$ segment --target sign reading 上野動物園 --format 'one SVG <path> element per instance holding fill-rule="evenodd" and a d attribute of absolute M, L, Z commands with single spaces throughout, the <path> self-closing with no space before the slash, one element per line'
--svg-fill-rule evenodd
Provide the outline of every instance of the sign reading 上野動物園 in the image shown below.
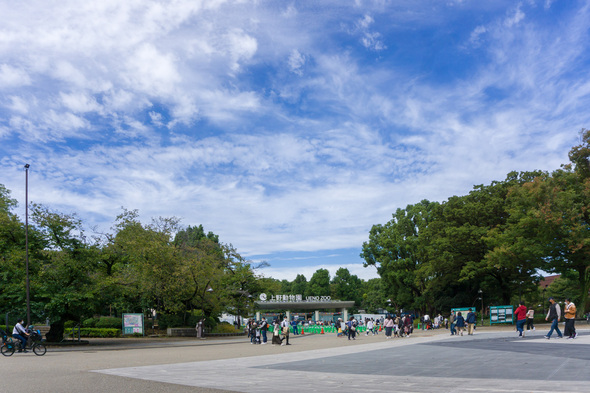
<path fill-rule="evenodd" d="M 143 314 L 139 313 L 134 313 L 130 314 L 123 314 L 123 320 L 122 318 L 123 325 L 123 329 L 122 331 L 123 335 L 129 335 L 137 333 L 143 335 L 145 334 L 144 329 L 144 321 Z"/>
<path fill-rule="evenodd" d="M 330 302 L 332 301 L 330 296 L 305 296 L 305 300 L 301 294 L 295 295 L 268 295 L 264 293 L 260 295 L 260 301 L 263 302 Z"/>

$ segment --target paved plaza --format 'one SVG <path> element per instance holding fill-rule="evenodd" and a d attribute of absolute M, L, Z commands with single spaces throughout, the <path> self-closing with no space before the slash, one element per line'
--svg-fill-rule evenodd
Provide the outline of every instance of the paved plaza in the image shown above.
<path fill-rule="evenodd" d="M 579 329 L 579 336 L 576 340 L 558 339 L 545 340 L 544 335 L 548 329 L 541 327 L 520 340 L 510 327 L 478 329 L 474 336 L 450 337 L 445 329 L 429 332 L 419 332 L 409 338 L 385 340 L 384 335 L 359 337 L 355 342 L 329 335 L 308 335 L 291 338 L 291 346 L 252 345 L 244 338 L 195 340 L 146 339 L 98 341 L 89 347 L 50 349 L 45 357 L 37 357 L 31 354 L 16 354 L 10 358 L 2 358 L 4 364 L 0 375 L 7 392 L 223 392 L 253 392 L 268 391 L 289 392 L 310 391 L 333 392 L 375 392 L 379 391 L 416 392 L 590 392 L 590 330 Z"/>

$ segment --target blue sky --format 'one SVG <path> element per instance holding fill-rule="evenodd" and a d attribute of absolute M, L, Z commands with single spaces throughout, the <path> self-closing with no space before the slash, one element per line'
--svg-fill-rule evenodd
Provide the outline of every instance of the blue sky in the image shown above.
<path fill-rule="evenodd" d="M 567 162 L 567 151 L 578 142 L 579 131 L 590 126 L 590 1 L 541 0 L 515 1 L 494 0 L 332 1 L 196 1 L 102 0 L 98 2 L 52 0 L 20 2 L 0 0 L 0 180 L 20 202 L 18 214 L 24 215 L 24 163 L 31 163 L 29 199 L 65 213 L 77 213 L 87 226 L 108 229 L 122 208 L 137 209 L 146 223 L 153 217 L 180 217 L 184 225 L 203 225 L 252 261 L 267 261 L 272 265 L 260 272 L 267 276 L 291 280 L 300 272 L 309 278 L 317 268 L 328 268 L 332 274 L 342 265 L 363 279 L 377 276 L 374 268 L 363 268 L 359 253 L 372 225 L 387 222 L 396 208 L 425 199 L 441 201 L 468 192 L 475 185 L 503 179 L 510 170 L 552 170 Z"/>

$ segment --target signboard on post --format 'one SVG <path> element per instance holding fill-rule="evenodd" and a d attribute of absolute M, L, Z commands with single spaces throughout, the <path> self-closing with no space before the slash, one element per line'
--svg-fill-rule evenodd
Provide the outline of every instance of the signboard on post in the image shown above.
<path fill-rule="evenodd" d="M 143 314 L 139 313 L 132 313 L 130 314 L 123 314 L 122 323 L 123 321 L 123 327 L 122 331 L 123 335 L 130 335 L 138 333 L 138 334 L 145 335 L 144 328 L 144 319 Z"/>
<path fill-rule="evenodd" d="M 507 323 L 514 324 L 513 313 L 513 306 L 509 305 L 505 306 L 490 306 L 490 324 Z"/>
<path fill-rule="evenodd" d="M 455 312 L 456 315 L 458 313 L 456 312 L 461 312 L 462 316 L 465 318 L 467 315 L 470 309 L 474 312 L 476 312 L 476 311 L 475 307 L 464 307 L 462 308 L 453 308 L 452 307 L 451 312 Z"/>

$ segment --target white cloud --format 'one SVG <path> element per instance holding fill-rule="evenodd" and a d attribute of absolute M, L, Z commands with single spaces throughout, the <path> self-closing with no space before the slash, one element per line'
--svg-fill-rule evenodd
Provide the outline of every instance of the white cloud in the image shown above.
<path fill-rule="evenodd" d="M 26 86 L 31 84 L 31 79 L 29 75 L 25 70 L 6 64 L 0 64 L 0 88 L 12 88 L 22 86 Z"/>
<path fill-rule="evenodd" d="M 298 50 L 294 49 L 295 50 L 292 50 L 288 60 L 289 67 L 291 71 L 292 72 L 296 74 L 301 76 L 303 73 L 302 68 L 305 64 L 306 60 L 305 56 L 301 54 Z"/>
<path fill-rule="evenodd" d="M 136 50 L 134 54 L 127 59 L 126 66 L 127 69 L 125 77 L 131 89 L 147 94 L 149 96 L 159 96 L 168 97 L 174 93 L 176 85 L 181 79 L 176 67 L 174 56 L 170 54 L 163 54 L 154 46 L 150 44 L 144 44 Z"/>
<path fill-rule="evenodd" d="M 525 18 L 525 14 L 524 13 L 521 9 L 521 5 L 520 3 L 512 13 L 512 15 L 510 15 L 505 19 L 504 23 L 507 27 L 511 27 L 518 24 L 519 22 Z"/>
<path fill-rule="evenodd" d="M 315 272 L 320 269 L 325 269 L 329 271 L 330 279 L 334 278 L 336 271 L 340 268 L 344 268 L 348 269 L 351 275 L 355 275 L 361 279 L 366 280 L 379 277 L 374 266 L 363 267 L 362 263 L 353 263 L 340 265 L 326 264 L 320 264 L 316 265 L 302 265 L 290 268 L 273 268 L 272 263 L 270 267 L 264 268 L 259 270 L 258 273 L 265 277 L 271 277 L 280 280 L 286 279 L 284 280 L 292 281 L 300 274 L 304 275 L 308 282 Z"/>
<path fill-rule="evenodd" d="M 482 44 L 481 36 L 487 32 L 487 30 L 485 26 L 480 25 L 475 28 L 472 32 L 469 40 L 472 45 L 476 47 L 478 47 Z"/>
<path fill-rule="evenodd" d="M 15 161 L 35 159 L 35 200 L 88 216 L 91 224 L 108 225 L 122 206 L 138 210 L 147 221 L 152 216 L 180 216 L 185 224 L 202 224 L 247 256 L 286 251 L 316 251 L 357 247 L 365 241 L 371 225 L 388 221 L 395 209 L 425 198 L 438 200 L 469 191 L 473 184 L 502 179 L 510 170 L 555 169 L 563 162 L 579 128 L 587 127 L 590 84 L 587 33 L 590 20 L 587 7 L 582 7 L 558 25 L 548 23 L 526 4 L 454 1 L 450 11 L 425 0 L 407 5 L 388 2 L 357 2 L 357 7 L 335 0 L 309 8 L 303 3 L 272 5 L 266 2 L 106 1 L 83 4 L 75 2 L 0 5 L 0 85 L 6 92 L 0 99 L 1 173 Z M 477 55 L 446 41 L 429 48 L 431 31 L 448 32 L 477 48 Z M 312 274 L 319 266 L 335 267 L 329 257 L 305 268 Z M 420 38 L 426 45 L 408 49 L 406 38 Z M 16 176 L 6 176 L 8 188 L 22 187 Z M 444 55 L 431 63 L 429 50 Z M 342 264 L 352 270 L 358 261 L 352 259 Z M 280 265 L 271 267 L 279 276 Z"/>

